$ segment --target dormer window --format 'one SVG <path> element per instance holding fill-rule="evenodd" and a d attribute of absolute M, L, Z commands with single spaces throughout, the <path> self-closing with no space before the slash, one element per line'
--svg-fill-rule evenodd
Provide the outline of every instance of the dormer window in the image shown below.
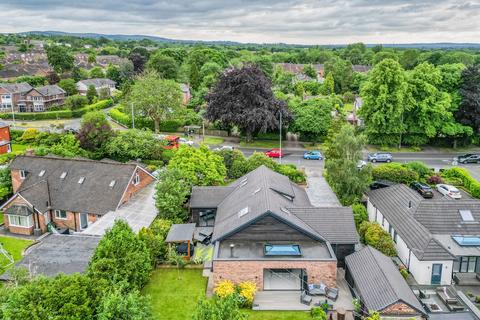
<path fill-rule="evenodd" d="M 136 174 L 134 178 L 133 183 L 134 185 L 138 185 L 140 182 L 140 178 L 139 174 Z"/>
<path fill-rule="evenodd" d="M 78 184 L 83 184 L 85 180 L 85 177 L 80 177 L 79 181 L 78 179 Z"/>
<path fill-rule="evenodd" d="M 25 179 L 26 178 L 26 174 L 25 170 L 20 170 L 20 177 L 21 179 Z"/>
<path fill-rule="evenodd" d="M 45 170 L 41 170 L 39 174 L 39 177 L 43 177 L 46 171 Z"/>
<path fill-rule="evenodd" d="M 66 177 L 67 173 L 68 172 L 62 172 L 61 176 L 59 177 L 62 179 L 64 179 Z"/>

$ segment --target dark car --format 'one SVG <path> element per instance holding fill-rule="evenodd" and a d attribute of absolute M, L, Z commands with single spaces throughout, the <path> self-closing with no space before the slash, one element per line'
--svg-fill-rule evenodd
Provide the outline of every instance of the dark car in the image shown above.
<path fill-rule="evenodd" d="M 454 160 L 459 161 L 457 162 L 465 164 L 468 163 L 480 163 L 480 154 L 464 154 L 466 155 L 462 155 L 455 158 Z"/>
<path fill-rule="evenodd" d="M 424 198 L 433 198 L 433 189 L 429 186 L 425 184 L 418 182 L 414 182 L 411 184 L 411 188 L 416 191 Z"/>
<path fill-rule="evenodd" d="M 377 180 L 379 181 L 375 181 L 369 186 L 371 190 L 374 190 L 389 187 L 394 185 L 396 183 L 386 180 Z"/>
<path fill-rule="evenodd" d="M 372 153 L 368 154 L 368 158 L 367 156 L 368 161 L 373 162 L 386 162 L 388 163 L 392 161 L 393 160 L 393 156 L 389 153 L 382 152 L 378 152 L 376 153 Z"/>

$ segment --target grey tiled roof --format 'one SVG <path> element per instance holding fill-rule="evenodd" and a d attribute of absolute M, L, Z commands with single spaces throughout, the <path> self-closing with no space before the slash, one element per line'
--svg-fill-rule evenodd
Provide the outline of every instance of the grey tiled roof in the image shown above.
<path fill-rule="evenodd" d="M 234 187 L 216 186 L 196 186 L 192 188 L 192 192 L 190 200 L 190 208 L 216 208 L 230 192 L 234 190 Z"/>
<path fill-rule="evenodd" d="M 87 86 L 94 85 L 92 86 L 98 87 L 106 85 L 115 85 L 116 83 L 115 81 L 105 78 L 94 78 L 92 79 L 88 79 L 79 81 L 78 83 L 82 83 L 86 85 Z"/>
<path fill-rule="evenodd" d="M 264 166 L 261 166 L 240 178 L 230 185 L 234 190 L 228 194 L 224 200 L 218 205 L 217 210 L 213 240 L 218 240 L 236 231 L 252 222 L 267 213 L 273 214 L 282 220 L 284 220 L 302 230 L 311 236 L 320 239 L 324 239 L 320 234 L 302 220 L 290 212 L 287 208 L 292 207 L 307 207 L 311 206 L 305 191 L 292 183 L 287 177 L 277 173 Z M 239 212 L 247 207 L 249 212 L 241 216 Z"/>
<path fill-rule="evenodd" d="M 374 190 L 367 192 L 369 200 L 385 217 L 388 221 L 419 260 L 450 260 L 454 257 L 435 239 L 427 228 L 414 218 L 414 214 L 424 199 L 416 192 L 402 184 L 398 184 L 390 187 Z"/>
<path fill-rule="evenodd" d="M 65 94 L 65 92 L 63 89 L 56 85 L 48 85 L 36 88 L 34 88 L 44 96 L 49 96 L 54 95 Z"/>
<path fill-rule="evenodd" d="M 355 286 L 362 301 L 369 310 L 380 311 L 398 302 L 405 303 L 420 313 L 425 315 L 425 311 L 413 292 L 408 285 L 391 259 L 372 247 L 368 246 L 361 250 L 350 255 L 345 258 L 348 269 L 355 283 Z"/>
<path fill-rule="evenodd" d="M 47 157 L 17 156 L 10 165 L 11 169 L 25 170 L 27 174 L 18 191 L 26 199 L 39 210 L 45 211 L 48 200 L 52 209 L 56 209 L 99 214 L 104 214 L 109 211 L 116 210 L 122 196 L 136 168 L 136 164 L 126 164 L 98 161 Z M 115 185 L 110 188 L 109 183 L 115 179 Z M 78 183 L 81 177 L 85 178 L 83 183 Z M 62 172 L 66 172 L 65 178 L 61 179 Z M 43 176 L 39 175 L 42 170 L 46 170 Z"/>
<path fill-rule="evenodd" d="M 196 224 L 194 223 L 189 223 L 187 224 L 173 224 L 170 229 L 167 235 L 165 242 L 183 242 L 192 241 Z"/>
<path fill-rule="evenodd" d="M 289 211 L 305 222 L 325 238 L 332 244 L 352 244 L 360 242 L 356 229 L 354 221 L 352 209 L 348 207 L 327 207 L 323 208 L 315 207 L 310 208 L 289 208 Z"/>
<path fill-rule="evenodd" d="M 11 93 L 24 93 L 32 89 L 33 87 L 29 84 L 25 82 L 21 82 L 23 83 L 0 83 L 0 87 L 4 88 L 6 90 Z"/>

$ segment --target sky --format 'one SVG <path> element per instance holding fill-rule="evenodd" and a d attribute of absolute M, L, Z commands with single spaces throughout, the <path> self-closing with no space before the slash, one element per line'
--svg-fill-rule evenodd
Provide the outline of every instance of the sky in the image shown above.
<path fill-rule="evenodd" d="M 480 0 L 461 1 L 443 0 L 230 0 L 170 0 L 166 1 L 144 0 L 11 0 L 0 0 L 0 32 L 19 32 L 37 30 L 50 30 L 70 32 L 88 32 L 108 34 L 133 34 L 152 35 L 175 39 L 194 40 L 225 40 L 249 43 L 283 43 L 316 45 L 327 44 L 343 44 L 356 42 L 377 43 L 480 42 Z"/>

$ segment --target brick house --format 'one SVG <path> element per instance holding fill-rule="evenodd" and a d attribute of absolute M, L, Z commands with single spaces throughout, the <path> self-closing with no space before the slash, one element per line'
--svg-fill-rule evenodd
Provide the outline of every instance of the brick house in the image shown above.
<path fill-rule="evenodd" d="M 362 303 L 363 311 L 366 313 L 373 311 L 380 313 L 381 318 L 392 319 L 421 319 L 426 318 L 426 313 L 420 302 L 412 290 L 404 279 L 391 259 L 372 247 L 368 246 L 346 257 L 346 279 L 355 295 Z"/>
<path fill-rule="evenodd" d="M 53 157 L 17 156 L 10 165 L 13 191 L 14 195 L 0 208 L 5 214 L 5 227 L 12 233 L 31 235 L 45 233 L 50 226 L 65 232 L 78 232 L 86 229 L 89 225 L 109 212 L 114 211 L 145 187 L 154 181 L 154 177 L 142 167 L 133 163 L 124 164 L 108 160 L 96 161 L 84 159 L 69 159 Z"/>
<path fill-rule="evenodd" d="M 11 151 L 11 141 L 10 130 L 9 125 L 4 122 L 0 122 L 0 154 L 10 153 Z"/>
<path fill-rule="evenodd" d="M 65 99 L 66 93 L 63 89 L 56 85 L 48 85 L 40 87 L 33 88 L 22 96 L 17 105 L 18 112 L 40 112 L 48 110 L 50 107 L 58 105 L 63 105 Z"/>
<path fill-rule="evenodd" d="M 18 101 L 22 99 L 25 94 L 33 88 L 32 86 L 27 83 L 17 83 L 13 84 L 7 83 L 0 83 L 0 112 L 11 112 L 13 107 L 14 110 L 17 109 Z"/>
<path fill-rule="evenodd" d="M 339 207 L 333 208 L 317 208 L 312 206 L 304 189 L 291 182 L 287 177 L 261 166 L 227 186 L 217 187 L 193 187 L 190 203 L 193 221 L 198 227 L 213 228 L 212 241 L 214 248 L 212 267 L 214 285 L 223 280 L 228 279 L 236 283 L 246 281 L 255 281 L 259 290 L 304 290 L 308 284 L 322 282 L 330 286 L 336 286 L 338 260 L 344 260 L 344 255 L 353 252 L 358 239 L 351 209 Z M 342 223 L 334 222 L 337 215 Z"/>

